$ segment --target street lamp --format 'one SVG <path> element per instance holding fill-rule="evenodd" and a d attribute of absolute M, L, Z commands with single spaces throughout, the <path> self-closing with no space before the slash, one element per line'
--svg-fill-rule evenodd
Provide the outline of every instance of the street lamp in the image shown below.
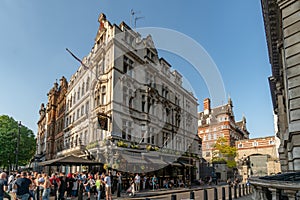
<path fill-rule="evenodd" d="M 18 126 L 18 132 L 17 139 L 16 154 L 16 170 L 18 170 L 18 158 L 19 150 L 20 136 L 20 128 L 22 124 L 21 125 L 21 121 L 19 121 Z"/>

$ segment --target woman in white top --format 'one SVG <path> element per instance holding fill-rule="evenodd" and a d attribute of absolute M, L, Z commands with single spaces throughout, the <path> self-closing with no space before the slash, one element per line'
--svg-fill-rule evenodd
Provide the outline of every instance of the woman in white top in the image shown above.
<path fill-rule="evenodd" d="M 109 171 L 108 175 L 106 175 L 104 179 L 106 194 L 106 200 L 112 200 L 111 189 L 111 182 L 110 173 Z"/>

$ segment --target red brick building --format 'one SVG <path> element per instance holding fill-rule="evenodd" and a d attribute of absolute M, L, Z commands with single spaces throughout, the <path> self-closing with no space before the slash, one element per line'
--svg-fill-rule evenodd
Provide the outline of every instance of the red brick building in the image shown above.
<path fill-rule="evenodd" d="M 47 95 L 48 95 L 48 102 L 46 108 L 46 116 L 47 120 L 46 127 L 46 152 L 45 152 L 47 160 L 55 158 L 56 155 L 59 150 L 62 150 L 63 146 L 63 142 L 64 114 L 66 103 L 66 94 L 68 86 L 67 80 L 63 76 L 60 80 L 60 86 L 58 83 L 54 83 L 54 85 L 51 89 Z"/>
<path fill-rule="evenodd" d="M 203 158 L 210 162 L 212 158 L 212 153 L 214 149 L 213 147 L 216 142 L 218 138 L 222 137 L 226 138 L 231 146 L 235 146 L 235 142 L 239 140 L 248 139 L 249 137 L 249 133 L 246 127 L 246 119 L 244 116 L 241 121 L 235 121 L 235 117 L 234 117 L 232 100 L 229 97 L 227 104 L 223 105 L 213 108 L 211 108 L 210 99 L 206 98 L 203 103 L 204 105 L 204 111 L 198 113 L 198 135 L 202 140 L 202 152 Z"/>

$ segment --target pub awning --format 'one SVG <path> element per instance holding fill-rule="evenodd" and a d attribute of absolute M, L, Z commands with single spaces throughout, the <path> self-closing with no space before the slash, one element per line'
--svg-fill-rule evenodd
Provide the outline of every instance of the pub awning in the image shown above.
<path fill-rule="evenodd" d="M 175 162 L 168 162 L 168 164 L 174 166 L 178 167 L 182 167 L 183 165 L 181 163 Z"/>
<path fill-rule="evenodd" d="M 74 165 L 78 166 L 83 165 L 97 165 L 101 164 L 100 162 L 96 162 L 96 161 L 89 160 L 79 157 L 78 157 L 74 155 L 69 155 L 67 156 L 55 159 L 47 160 L 38 164 L 41 166 L 51 166 L 68 165 Z"/>
<path fill-rule="evenodd" d="M 158 158 L 146 157 L 146 159 L 150 161 L 152 164 L 163 165 L 167 165 L 167 163 Z"/>
<path fill-rule="evenodd" d="M 121 154 L 123 158 L 128 162 L 126 163 L 133 164 L 147 164 L 147 161 L 143 160 L 142 157 L 129 155 L 125 154 Z"/>
<path fill-rule="evenodd" d="M 184 166 L 187 167 L 193 167 L 193 165 L 182 161 L 177 161 L 180 163 Z"/>

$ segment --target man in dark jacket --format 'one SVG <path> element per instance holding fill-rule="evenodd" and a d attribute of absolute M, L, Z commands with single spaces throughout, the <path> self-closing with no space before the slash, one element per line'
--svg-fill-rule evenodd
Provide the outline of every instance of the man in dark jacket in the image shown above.
<path fill-rule="evenodd" d="M 59 176 L 60 181 L 60 185 L 58 190 L 59 194 L 58 200 L 64 200 L 64 196 L 67 186 L 66 178 L 65 173 L 60 173 L 60 178 Z"/>
<path fill-rule="evenodd" d="M 29 187 L 30 187 L 32 183 L 30 179 L 27 178 L 27 172 L 23 171 L 21 174 L 21 178 L 17 179 L 15 183 L 15 184 L 17 188 L 17 198 L 23 200 L 28 200 L 28 199 L 30 195 L 29 191 Z"/>

